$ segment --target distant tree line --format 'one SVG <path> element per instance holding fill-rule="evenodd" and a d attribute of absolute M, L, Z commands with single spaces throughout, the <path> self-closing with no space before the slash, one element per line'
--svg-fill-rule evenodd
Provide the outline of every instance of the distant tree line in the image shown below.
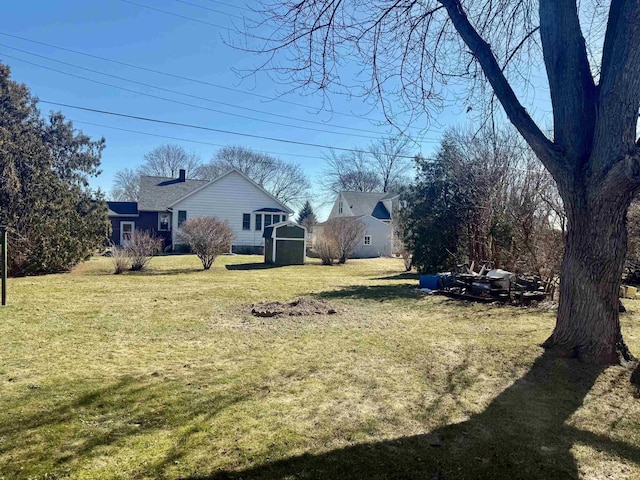
<path fill-rule="evenodd" d="M 139 179 L 141 175 L 169 177 L 176 178 L 180 169 L 186 170 L 188 178 L 210 180 L 214 179 L 232 169 L 237 169 L 284 203 L 300 203 L 309 195 L 310 182 L 299 165 L 286 162 L 273 156 L 239 146 L 224 147 L 217 152 L 209 162 L 204 163 L 196 154 L 188 152 L 180 145 L 168 144 L 156 148 L 144 156 L 144 161 L 138 168 L 125 168 L 116 173 L 110 197 L 114 200 L 125 201 L 137 201 L 139 193 Z"/>

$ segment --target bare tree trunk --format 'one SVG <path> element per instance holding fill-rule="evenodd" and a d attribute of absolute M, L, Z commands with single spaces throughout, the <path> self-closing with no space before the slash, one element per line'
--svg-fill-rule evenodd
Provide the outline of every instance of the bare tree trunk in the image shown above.
<path fill-rule="evenodd" d="M 591 195 L 592 200 L 587 202 L 585 193 L 564 193 L 568 220 L 567 239 L 561 272 L 559 307 L 556 326 L 551 336 L 542 344 L 545 348 L 555 350 L 565 356 L 575 357 L 587 363 L 598 364 L 620 364 L 634 359 L 623 340 L 620 328 L 618 305 L 619 289 L 624 263 L 627 241 L 626 214 L 631 198 L 627 195 L 622 198 L 613 198 L 602 195 Z"/>

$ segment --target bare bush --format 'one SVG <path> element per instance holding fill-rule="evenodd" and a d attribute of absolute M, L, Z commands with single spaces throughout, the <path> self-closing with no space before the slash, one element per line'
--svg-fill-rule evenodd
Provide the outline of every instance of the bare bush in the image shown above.
<path fill-rule="evenodd" d="M 130 270 L 135 271 L 140 271 L 144 269 L 149 260 L 161 250 L 162 243 L 162 239 L 158 238 L 152 237 L 150 233 L 145 231 L 134 230 L 131 239 L 128 244 L 124 247 L 125 253 L 129 258 L 130 262 Z"/>
<path fill-rule="evenodd" d="M 337 249 L 334 242 L 328 238 L 325 234 L 321 234 L 315 242 L 313 247 L 315 252 L 319 257 L 323 265 L 332 265 L 338 257 Z"/>
<path fill-rule="evenodd" d="M 345 263 L 353 254 L 356 248 L 363 237 L 366 228 L 363 222 L 354 218 L 346 217 L 337 217 L 327 221 L 325 224 L 323 234 L 329 242 L 332 242 L 337 253 L 338 263 Z"/>
<path fill-rule="evenodd" d="M 113 264 L 114 268 L 114 274 L 120 274 L 126 270 L 130 269 L 130 260 L 128 255 L 125 249 L 119 246 L 112 245 L 110 251 Z"/>
<path fill-rule="evenodd" d="M 195 217 L 184 222 L 177 234 L 178 240 L 183 243 L 189 245 L 192 253 L 196 254 L 202 263 L 204 270 L 208 270 L 219 255 L 230 251 L 233 238 L 233 232 L 230 226 L 226 220 L 221 220 L 215 217 Z"/>

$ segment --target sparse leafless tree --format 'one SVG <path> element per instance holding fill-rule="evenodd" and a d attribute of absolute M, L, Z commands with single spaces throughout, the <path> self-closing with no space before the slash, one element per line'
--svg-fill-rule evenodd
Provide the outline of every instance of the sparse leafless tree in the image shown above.
<path fill-rule="evenodd" d="M 200 178 L 213 179 L 232 169 L 238 170 L 264 188 L 284 203 L 299 204 L 309 194 L 310 182 L 299 165 L 286 162 L 272 156 L 239 146 L 221 148 L 210 161 L 200 168 Z"/>
<path fill-rule="evenodd" d="M 166 144 L 158 147 L 144 155 L 144 162 L 139 169 L 143 174 L 148 175 L 174 178 L 178 176 L 180 169 L 184 169 L 190 178 L 199 178 L 200 174 L 199 170 L 202 164 L 200 158 L 194 153 L 187 152 L 184 148 L 179 145 L 173 144 Z"/>
<path fill-rule="evenodd" d="M 227 221 L 219 219 L 215 217 L 195 217 L 185 221 L 177 233 L 177 237 L 179 241 L 189 246 L 192 252 L 200 259 L 204 270 L 209 270 L 216 258 L 220 255 L 230 251 L 233 238 L 233 231 Z"/>
<path fill-rule="evenodd" d="M 177 178 L 180 169 L 186 170 L 187 178 L 202 178 L 203 172 L 201 171 L 202 165 L 200 159 L 196 154 L 187 152 L 183 147 L 173 144 L 166 144 L 156 148 L 144 155 L 144 162 L 136 168 L 124 168 L 116 172 L 110 194 L 112 200 L 119 201 L 138 201 L 140 176 L 145 175 Z"/>
<path fill-rule="evenodd" d="M 334 150 L 330 150 L 327 154 L 324 155 L 325 163 L 320 182 L 323 189 L 328 197 L 334 198 L 336 194 L 341 191 L 374 192 L 380 191 L 382 187 L 380 179 L 376 172 L 373 169 L 369 158 L 366 151 L 359 151 L 339 153 Z"/>
<path fill-rule="evenodd" d="M 482 110 L 476 94 L 486 92 L 500 103 L 506 115 L 556 181 L 567 215 L 567 231 L 556 328 L 543 346 L 590 363 L 613 364 L 633 359 L 621 335 L 618 308 L 618 291 L 627 247 L 626 212 L 640 185 L 640 150 L 636 131 L 640 99 L 640 0 L 613 0 L 608 3 L 546 0 L 533 1 L 387 0 L 364 1 L 282 0 L 263 3 L 265 21 L 278 26 L 256 50 L 271 56 L 266 60 L 275 74 L 281 73 L 301 86 L 318 89 L 328 96 L 333 90 L 376 98 L 391 121 L 398 113 L 417 114 L 424 112 L 433 115 L 442 105 L 461 91 L 469 109 Z M 545 67 L 553 115 L 553 135 L 547 137 L 523 104 L 523 92 L 532 71 Z M 345 58 L 356 57 L 362 67 L 358 84 L 343 76 L 347 70 Z"/>
<path fill-rule="evenodd" d="M 140 183 L 140 173 L 139 169 L 125 168 L 117 172 L 116 172 L 110 196 L 113 201 L 138 201 Z"/>
<path fill-rule="evenodd" d="M 375 169 L 380 179 L 382 192 L 387 192 L 398 189 L 409 182 L 409 177 L 408 173 L 411 168 L 411 160 L 410 156 L 411 152 L 412 142 L 410 138 L 406 136 L 397 135 L 384 138 L 376 142 L 372 143 L 369 147 L 369 152 Z"/>

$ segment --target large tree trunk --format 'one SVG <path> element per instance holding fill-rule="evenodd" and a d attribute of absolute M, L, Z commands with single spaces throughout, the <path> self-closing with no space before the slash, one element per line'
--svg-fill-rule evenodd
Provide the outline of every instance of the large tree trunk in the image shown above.
<path fill-rule="evenodd" d="M 623 339 L 620 328 L 618 305 L 619 288 L 624 265 L 627 242 L 626 213 L 631 199 L 630 195 L 620 192 L 618 199 L 603 195 L 590 195 L 588 199 L 584 188 L 580 193 L 564 191 L 568 223 L 566 244 L 561 273 L 559 306 L 556 326 L 552 334 L 543 346 L 557 351 L 563 355 L 576 357 L 585 362 L 596 364 L 614 364 L 627 362 L 633 359 Z"/>

